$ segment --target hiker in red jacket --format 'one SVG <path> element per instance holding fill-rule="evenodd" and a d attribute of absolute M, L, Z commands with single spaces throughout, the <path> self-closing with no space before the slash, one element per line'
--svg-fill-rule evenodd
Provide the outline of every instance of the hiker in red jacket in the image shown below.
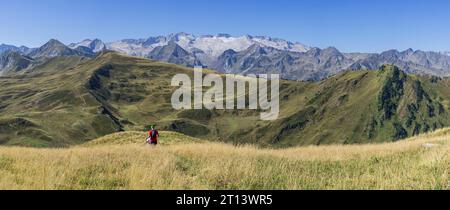
<path fill-rule="evenodd" d="M 151 145 L 157 145 L 157 143 L 159 135 L 157 130 L 156 130 L 154 125 L 152 125 L 150 131 L 149 129 L 148 134 L 147 143 Z"/>

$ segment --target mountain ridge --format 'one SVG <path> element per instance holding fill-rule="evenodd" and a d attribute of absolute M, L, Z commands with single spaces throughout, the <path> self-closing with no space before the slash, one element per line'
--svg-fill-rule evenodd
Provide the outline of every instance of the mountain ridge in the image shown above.
<path fill-rule="evenodd" d="M 78 48 L 74 49 L 72 49 L 55 39 L 50 39 L 47 43 L 40 47 L 32 50 L 28 55 L 29 56 L 35 58 L 45 58 L 61 56 L 93 56 L 93 52 L 89 52 L 90 48 L 87 52 L 83 51 L 87 48 L 80 52 Z"/>
<path fill-rule="evenodd" d="M 38 66 L 44 63 L 53 58 L 58 57 L 94 57 L 96 53 L 88 47 L 84 46 L 76 46 L 76 48 L 72 49 L 55 39 L 51 39 L 46 43 L 38 48 L 17 47 L 5 45 L 10 50 L 6 50 L 2 53 L 0 53 L 0 75 L 22 74 L 28 72 L 24 70 L 30 69 L 34 66 Z"/>
<path fill-rule="evenodd" d="M 228 34 L 209 35 L 197 36 L 210 39 L 231 38 L 238 39 L 243 37 L 247 39 L 252 39 L 257 40 L 252 43 L 246 42 L 240 47 L 233 46 L 233 43 L 221 48 L 219 43 L 218 49 L 211 49 L 211 47 L 193 47 L 196 36 L 183 32 L 164 36 L 151 37 L 147 39 L 127 40 L 128 43 L 133 43 L 133 47 L 138 50 L 135 52 L 130 52 L 128 48 L 122 49 L 115 42 L 108 44 L 109 49 L 117 50 L 130 55 L 145 57 L 152 53 L 152 49 L 145 48 L 145 46 L 163 46 L 171 41 L 175 42 L 181 47 L 192 55 L 186 56 L 186 61 L 182 62 L 178 61 L 174 64 L 191 63 L 187 60 L 198 60 L 203 66 L 223 72 L 230 72 L 230 66 L 225 65 L 226 61 L 220 60 L 221 57 L 228 56 L 228 60 L 254 60 L 253 69 L 248 69 L 243 67 L 242 63 L 232 66 L 234 73 L 271 72 L 277 71 L 281 73 L 282 77 L 286 79 L 297 80 L 313 80 L 317 81 L 345 70 L 370 69 L 378 69 L 384 64 L 393 64 L 398 66 L 403 70 L 409 73 L 418 74 L 425 74 L 437 76 L 446 76 L 450 75 L 450 58 L 449 53 L 415 50 L 409 49 L 402 51 L 394 50 L 390 50 L 379 53 L 343 53 L 333 47 L 321 49 L 287 41 L 280 39 L 262 36 L 253 36 L 247 35 L 239 37 L 234 37 Z M 277 50 L 281 53 L 287 54 L 286 59 L 292 62 L 279 62 L 283 58 L 275 56 L 263 58 L 272 60 L 274 62 L 261 66 L 257 65 L 260 60 L 250 58 L 253 56 L 241 54 L 256 44 L 267 49 L 271 48 Z M 237 58 L 231 58 L 226 54 L 229 49 L 240 53 Z M 333 49 L 326 57 L 325 62 L 318 52 L 328 53 L 325 51 Z M 303 47 L 293 47 L 294 44 L 298 44 Z M 263 41 L 272 41 L 269 45 Z M 145 43 L 140 47 L 140 43 Z M 300 53 L 305 53 L 302 55 L 297 55 Z"/>
<path fill-rule="evenodd" d="M 111 50 L 133 56 L 145 57 L 190 67 L 196 65 L 214 69 L 221 72 L 238 74 L 259 73 L 279 73 L 283 79 L 308 81 L 309 80 L 317 81 L 346 70 L 377 69 L 386 64 L 392 64 L 398 66 L 407 73 L 423 75 L 430 75 L 442 77 L 450 75 L 450 54 L 445 52 L 437 52 L 408 49 L 403 51 L 395 50 L 389 50 L 379 53 L 344 53 L 333 47 L 324 48 L 310 47 L 299 43 L 271 37 L 246 35 L 242 36 L 233 36 L 228 34 L 206 35 L 197 36 L 181 32 L 162 36 L 157 36 L 141 39 L 124 39 L 119 41 L 105 43 L 99 39 L 88 39 L 62 47 L 53 54 L 47 52 L 48 56 L 63 55 L 91 56 L 104 50 Z M 35 54 L 38 48 L 31 49 L 26 47 L 19 48 L 11 45 L 1 45 L 0 52 L 12 49 L 30 57 L 40 57 Z M 250 52 L 256 46 L 269 53 L 262 55 L 255 55 Z M 176 46 L 171 44 L 176 44 L 179 50 L 171 51 L 166 49 Z M 178 54 L 175 52 L 183 52 Z"/>

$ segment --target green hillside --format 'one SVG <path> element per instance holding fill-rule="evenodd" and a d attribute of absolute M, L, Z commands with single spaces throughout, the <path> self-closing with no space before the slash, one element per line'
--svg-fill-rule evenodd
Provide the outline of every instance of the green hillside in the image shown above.
<path fill-rule="evenodd" d="M 306 82 L 282 81 L 280 85 L 280 118 L 275 121 L 261 121 L 257 110 L 193 110 L 175 111 L 170 104 L 171 95 L 176 88 L 170 86 L 172 76 L 178 73 L 192 74 L 192 70 L 187 68 L 140 58 L 124 56 L 111 52 L 105 52 L 92 59 L 85 59 L 78 57 L 66 57 L 54 58 L 22 75 L 6 77 L 0 77 L 0 144 L 47 147 L 59 147 L 82 143 L 95 138 L 120 131 L 143 131 L 147 125 L 156 123 L 161 130 L 176 131 L 191 136 L 217 141 L 231 142 L 236 144 L 253 143 L 263 146 L 275 146 L 279 147 L 315 144 L 343 144 L 394 141 L 449 125 L 450 80 L 446 79 L 406 75 L 393 66 L 385 66 L 379 71 L 349 71 L 316 83 Z"/>

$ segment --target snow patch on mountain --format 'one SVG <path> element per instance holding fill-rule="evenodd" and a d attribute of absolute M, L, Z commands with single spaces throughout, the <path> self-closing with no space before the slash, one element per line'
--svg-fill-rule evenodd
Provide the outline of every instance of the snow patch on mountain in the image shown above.
<path fill-rule="evenodd" d="M 285 40 L 259 36 L 254 37 L 249 35 L 243 36 L 233 36 L 226 34 L 196 36 L 191 34 L 183 33 L 177 33 L 166 36 L 151 37 L 147 39 L 138 39 L 124 40 L 108 43 L 106 45 L 108 49 L 125 53 L 129 55 L 146 57 L 152 50 L 158 47 L 165 46 L 172 42 L 177 44 L 190 53 L 197 54 L 201 54 L 200 57 L 204 57 L 208 59 L 216 58 L 227 50 L 242 51 L 255 44 L 267 47 L 271 47 L 276 49 L 295 52 L 305 52 L 311 48 L 299 43 L 293 43 Z"/>
<path fill-rule="evenodd" d="M 86 39 L 78 43 L 73 43 L 68 45 L 69 48 L 74 49 L 78 48 L 79 47 L 86 47 L 90 49 L 94 52 L 96 53 L 106 49 L 106 46 L 101 40 L 97 39 L 92 40 L 90 39 Z"/>

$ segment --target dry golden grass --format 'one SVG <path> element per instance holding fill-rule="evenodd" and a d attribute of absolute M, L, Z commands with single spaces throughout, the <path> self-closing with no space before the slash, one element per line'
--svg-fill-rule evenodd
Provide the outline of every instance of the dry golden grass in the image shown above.
<path fill-rule="evenodd" d="M 85 146 L 108 145 L 115 145 L 134 144 L 138 144 L 145 145 L 145 140 L 147 136 L 147 132 L 136 132 L 130 131 L 132 132 L 122 132 L 116 133 L 99 138 L 82 145 Z M 184 143 L 201 143 L 206 141 L 200 139 L 184 135 L 179 133 L 166 131 L 161 131 L 159 141 L 161 145 L 170 145 Z"/>
<path fill-rule="evenodd" d="M 449 190 L 450 144 L 450 129 L 444 129 L 433 133 L 393 143 L 368 145 L 350 145 L 314 146 L 275 150 L 271 149 L 262 149 L 252 146 L 244 146 L 238 147 L 226 144 L 205 142 L 201 140 L 170 132 L 161 132 L 161 144 L 156 147 L 143 144 L 145 133 L 135 132 L 120 133 L 107 136 L 77 147 L 62 149 L 46 149 L 11 147 L 0 147 L 0 189 L 445 189 Z"/>

